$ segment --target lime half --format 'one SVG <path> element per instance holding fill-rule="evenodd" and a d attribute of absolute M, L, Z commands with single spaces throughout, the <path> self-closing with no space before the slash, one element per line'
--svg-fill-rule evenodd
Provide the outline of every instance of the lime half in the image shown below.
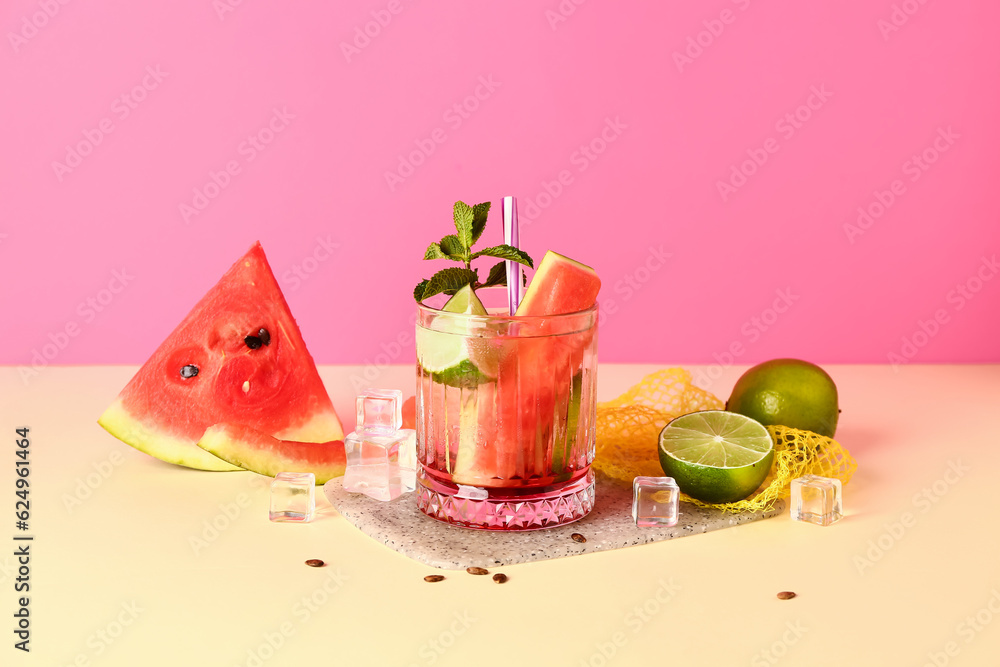
<path fill-rule="evenodd" d="M 434 331 L 418 326 L 416 330 L 416 346 L 418 362 L 424 370 L 430 373 L 433 381 L 456 387 L 473 387 L 491 380 L 496 374 L 490 375 L 479 367 L 488 365 L 481 362 L 478 366 L 470 357 L 470 347 L 475 347 L 475 340 L 468 336 L 468 331 L 463 329 L 458 322 L 451 332 Z M 479 316 L 487 316 L 488 312 L 470 286 L 466 285 L 456 292 L 442 309 L 443 312 Z"/>
<path fill-rule="evenodd" d="M 773 441 L 762 424 L 741 414 L 717 410 L 690 413 L 674 419 L 660 432 L 659 453 L 661 465 L 666 475 L 674 478 L 681 491 L 696 499 L 711 503 L 733 502 L 746 498 L 760 486 L 770 470 L 774 457 Z"/>

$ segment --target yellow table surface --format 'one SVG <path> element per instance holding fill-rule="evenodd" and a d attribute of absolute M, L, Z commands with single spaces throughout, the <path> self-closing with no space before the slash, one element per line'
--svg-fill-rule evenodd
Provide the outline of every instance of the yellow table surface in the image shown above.
<path fill-rule="evenodd" d="M 701 535 L 620 550 L 502 568 L 510 580 L 504 585 L 459 571 L 432 585 L 422 579 L 435 571 L 372 541 L 337 515 L 319 493 L 319 517 L 310 525 L 269 523 L 265 479 L 248 473 L 205 473 L 163 464 L 117 441 L 97 426 L 96 419 L 134 372 L 136 367 L 49 367 L 25 384 L 14 367 L 0 367 L 0 401 L 7 462 L 0 473 L 0 603 L 4 642 L 0 664 L 172 666 L 377 665 L 776 665 L 994 665 L 1000 657 L 1000 542 L 997 515 L 1000 461 L 1000 365 L 948 366 L 828 366 L 840 389 L 843 412 L 837 437 L 859 461 L 859 470 L 844 490 L 845 519 L 829 528 L 794 523 L 788 515 Z M 31 427 L 30 593 L 16 592 L 18 572 L 15 520 L 15 427 Z M 324 366 L 320 371 L 347 429 L 353 426 L 353 379 L 363 378 L 362 367 Z M 600 400 L 615 396 L 658 366 L 601 365 Z M 30 654 L 14 649 L 18 597 L 29 595 Z M 374 384 L 413 391 L 413 368 L 401 366 L 378 370 Z M 709 389 L 725 398 L 745 366 L 724 369 Z M 311 557 L 329 564 L 319 570 L 303 565 Z M 779 601 L 777 592 L 796 591 L 793 600 Z"/>

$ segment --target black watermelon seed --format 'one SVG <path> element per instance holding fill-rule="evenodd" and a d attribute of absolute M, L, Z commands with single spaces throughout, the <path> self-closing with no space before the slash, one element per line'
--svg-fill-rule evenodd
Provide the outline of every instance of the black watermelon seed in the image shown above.
<path fill-rule="evenodd" d="M 247 335 L 244 339 L 245 344 L 251 349 L 254 350 L 260 348 L 263 344 L 261 338 L 251 335 Z"/>
<path fill-rule="evenodd" d="M 186 379 L 191 378 L 197 376 L 199 372 L 199 368 L 195 365 L 189 365 L 182 366 L 180 373 L 181 377 Z"/>
<path fill-rule="evenodd" d="M 263 343 L 266 346 L 270 344 L 271 340 L 270 334 L 266 328 L 260 328 L 257 335 Z"/>

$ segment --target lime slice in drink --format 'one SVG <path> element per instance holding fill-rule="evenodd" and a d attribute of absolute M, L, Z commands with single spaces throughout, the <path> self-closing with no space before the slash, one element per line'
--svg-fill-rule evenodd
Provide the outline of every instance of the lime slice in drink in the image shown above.
<path fill-rule="evenodd" d="M 476 340 L 468 336 L 468 330 L 458 319 L 448 323 L 452 331 L 433 331 L 418 326 L 416 330 L 416 346 L 418 362 L 424 370 L 430 373 L 433 381 L 456 387 L 474 387 L 495 378 L 495 367 L 492 376 L 483 371 L 470 357 L 470 351 L 477 350 Z M 443 312 L 479 316 L 487 316 L 488 312 L 470 286 L 466 285 L 456 292 L 442 309 Z M 487 356 L 481 354 L 473 356 Z"/>
<path fill-rule="evenodd" d="M 660 432 L 659 455 L 661 466 L 667 475 L 674 478 L 681 490 L 693 498 L 710 503 L 734 502 L 746 498 L 760 486 L 770 470 L 774 456 L 773 441 L 763 425 L 748 417 L 735 413 L 717 410 L 690 413 L 674 419 Z"/>

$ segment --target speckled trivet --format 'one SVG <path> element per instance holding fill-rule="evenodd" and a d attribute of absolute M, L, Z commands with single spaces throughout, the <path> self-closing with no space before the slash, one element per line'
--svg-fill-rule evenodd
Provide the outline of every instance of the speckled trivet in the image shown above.
<path fill-rule="evenodd" d="M 406 494 L 390 502 L 376 501 L 364 495 L 344 492 L 341 477 L 324 484 L 325 495 L 342 516 L 369 536 L 410 558 L 438 568 L 463 569 L 471 566 L 488 567 L 522 563 L 627 547 L 716 530 L 778 515 L 784 510 L 784 503 L 780 501 L 771 510 L 755 513 L 729 514 L 684 503 L 680 504 L 680 521 L 671 528 L 637 528 L 631 517 L 631 488 L 618 485 L 597 475 L 595 509 L 584 519 L 561 527 L 521 532 L 497 532 L 452 526 L 426 516 L 417 507 L 415 494 Z M 586 536 L 586 543 L 577 543 L 570 538 L 574 532 Z"/>

